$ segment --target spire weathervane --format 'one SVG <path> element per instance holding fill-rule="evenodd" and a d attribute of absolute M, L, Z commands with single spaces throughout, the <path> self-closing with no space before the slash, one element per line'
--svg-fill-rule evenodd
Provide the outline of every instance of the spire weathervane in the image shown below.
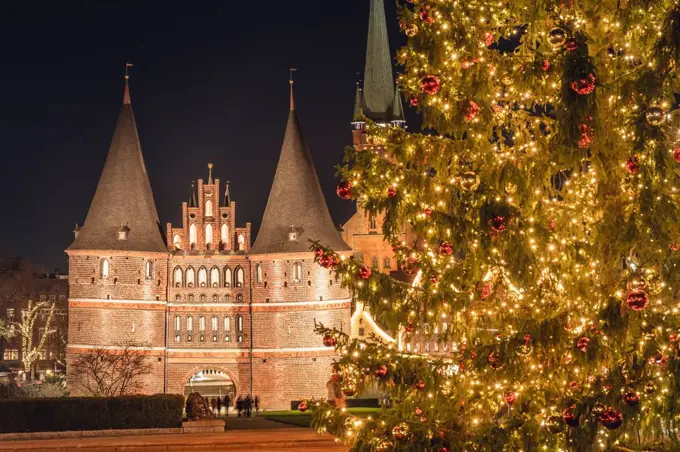
<path fill-rule="evenodd" d="M 212 184 L 213 183 L 212 172 L 213 165 L 212 163 L 208 163 L 209 175 L 208 180 L 208 184 Z"/>
<path fill-rule="evenodd" d="M 290 76 L 289 74 L 290 92 L 290 111 L 295 111 L 294 104 L 293 86 L 294 82 L 293 77 L 293 73 L 298 70 L 295 68 L 290 68 L 289 70 Z"/>
<path fill-rule="evenodd" d="M 125 78 L 126 80 L 129 79 L 129 75 L 128 70 L 130 67 L 133 67 L 133 64 L 131 63 L 126 62 L 125 67 Z"/>
<path fill-rule="evenodd" d="M 134 65 L 126 62 L 125 67 L 125 77 L 124 75 L 125 81 L 124 97 L 123 102 L 125 104 L 130 104 L 131 102 L 129 90 L 128 83 L 129 76 L 128 69 Z"/>

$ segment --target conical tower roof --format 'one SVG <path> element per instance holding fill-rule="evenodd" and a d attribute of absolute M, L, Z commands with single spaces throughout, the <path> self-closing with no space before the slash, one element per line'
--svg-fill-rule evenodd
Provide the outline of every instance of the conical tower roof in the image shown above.
<path fill-rule="evenodd" d="M 363 98 L 362 94 L 362 90 L 359 82 L 357 82 L 355 98 L 355 102 L 353 114 L 353 122 L 360 122 L 364 121 L 363 117 L 362 108 Z"/>
<path fill-rule="evenodd" d="M 291 107 L 279 161 L 260 229 L 249 255 L 259 254 L 309 252 L 311 244 L 308 240 L 315 240 L 338 251 L 349 251 L 350 247 L 343 241 L 331 218 L 310 153 L 304 141 L 297 114 L 294 108 L 294 103 L 291 99 Z M 297 233 L 296 239 L 291 239 L 291 230 Z"/>
<path fill-rule="evenodd" d="M 128 83 L 126 77 L 123 103 L 102 174 L 84 224 L 68 250 L 107 250 L 161 252 L 167 252 L 149 180 L 143 158 L 139 139 L 130 100 Z M 125 226 L 130 229 L 125 240 L 119 240 L 119 230 Z"/>
<path fill-rule="evenodd" d="M 393 107 L 395 88 L 390 53 L 384 4 L 384 0 L 371 0 L 366 58 L 364 74 L 363 99 L 363 112 L 366 117 L 377 122 L 387 122 L 392 120 Z"/>
<path fill-rule="evenodd" d="M 396 87 L 395 91 L 393 109 L 393 122 L 405 122 L 405 118 L 401 96 L 401 94 L 398 87 Z"/>

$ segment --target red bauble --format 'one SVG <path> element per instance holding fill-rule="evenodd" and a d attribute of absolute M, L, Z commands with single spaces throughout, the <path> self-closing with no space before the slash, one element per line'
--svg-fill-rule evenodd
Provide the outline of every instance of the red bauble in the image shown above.
<path fill-rule="evenodd" d="M 517 399 L 517 396 L 515 392 L 507 392 L 503 397 L 504 401 L 508 404 L 511 405 L 515 403 Z"/>
<path fill-rule="evenodd" d="M 419 390 L 423 390 L 425 388 L 425 384 L 423 380 L 418 380 L 414 385 L 415 388 Z"/>
<path fill-rule="evenodd" d="M 325 335 L 323 338 L 323 342 L 324 346 L 329 347 L 334 347 L 337 343 L 337 339 L 331 335 Z"/>
<path fill-rule="evenodd" d="M 419 16 L 422 21 L 426 23 L 430 24 L 434 22 L 434 18 L 430 13 L 430 9 L 431 9 L 430 5 L 425 5 L 419 12 Z"/>
<path fill-rule="evenodd" d="M 319 258 L 319 259 L 324 256 L 325 252 L 323 248 L 319 247 L 314 250 L 315 257 Z"/>
<path fill-rule="evenodd" d="M 495 216 L 489 221 L 490 227 L 491 225 L 492 232 L 497 233 L 503 232 L 506 228 L 505 219 L 503 216 Z"/>
<path fill-rule="evenodd" d="M 410 99 L 410 105 L 416 107 L 418 106 L 419 102 L 419 100 L 417 96 L 412 96 Z"/>
<path fill-rule="evenodd" d="M 352 186 L 351 182 L 347 181 L 343 181 L 337 186 L 336 191 L 336 192 L 340 198 L 347 200 L 351 198 L 351 186 Z"/>
<path fill-rule="evenodd" d="M 495 37 L 493 33 L 489 32 L 485 32 L 483 37 L 484 39 L 484 43 L 487 47 L 493 44 L 495 40 Z"/>
<path fill-rule="evenodd" d="M 573 52 L 578 49 L 579 45 L 577 40 L 572 38 L 565 43 L 565 47 L 568 52 Z"/>
<path fill-rule="evenodd" d="M 492 351 L 488 356 L 488 360 L 489 364 L 492 369 L 497 370 L 501 369 L 505 366 L 504 365 L 496 352 Z"/>
<path fill-rule="evenodd" d="M 439 78 L 435 75 L 429 75 L 421 78 L 421 87 L 422 91 L 428 94 L 433 95 L 439 91 L 440 87 L 440 83 Z"/>
<path fill-rule="evenodd" d="M 564 423 L 572 427 L 577 427 L 579 424 L 579 417 L 574 413 L 575 405 L 572 406 L 564 410 L 562 415 L 562 419 Z"/>
<path fill-rule="evenodd" d="M 613 430 L 618 428 L 622 425 L 623 421 L 623 416 L 621 412 L 615 409 L 610 407 L 601 415 L 599 419 L 603 426 L 609 430 Z"/>
<path fill-rule="evenodd" d="M 627 391 L 629 392 L 624 393 L 623 398 L 624 402 L 628 405 L 631 406 L 635 406 L 639 404 L 640 400 L 640 398 L 638 394 L 632 391 Z"/>
<path fill-rule="evenodd" d="M 374 372 L 375 376 L 379 377 L 380 378 L 385 378 L 383 377 L 387 376 L 388 370 L 386 366 L 384 365 L 379 365 Z"/>
<path fill-rule="evenodd" d="M 371 275 L 371 270 L 369 267 L 365 266 L 364 266 L 359 269 L 359 277 L 362 279 L 368 279 Z"/>
<path fill-rule="evenodd" d="M 571 89 L 575 92 L 580 95 L 587 95 L 592 93 L 595 89 L 595 85 L 596 79 L 594 75 L 590 74 L 585 78 L 574 80 L 571 84 Z"/>
<path fill-rule="evenodd" d="M 423 412 L 419 407 L 416 407 L 414 411 L 414 414 L 417 416 L 421 416 Z"/>
<path fill-rule="evenodd" d="M 331 381 L 336 382 L 341 382 L 345 379 L 344 378 L 341 374 L 337 373 L 333 373 L 332 375 L 331 373 Z"/>
<path fill-rule="evenodd" d="M 641 290 L 634 290 L 629 292 L 626 299 L 626 303 L 631 310 L 638 311 L 642 311 L 647 307 L 648 303 L 648 297 L 645 291 Z"/>
<path fill-rule="evenodd" d="M 308 407 L 307 403 L 305 401 L 301 401 L 298 406 L 298 410 L 301 412 L 303 412 L 307 411 Z"/>
<path fill-rule="evenodd" d="M 434 210 L 428 207 L 423 210 L 423 211 L 427 218 L 430 218 Z"/>
<path fill-rule="evenodd" d="M 589 147 L 592 143 L 592 133 L 593 135 L 592 128 L 586 123 L 581 123 L 579 126 L 579 131 L 581 134 L 581 139 L 577 143 L 578 147 L 583 149 Z"/>
<path fill-rule="evenodd" d="M 439 276 L 434 274 L 429 277 L 429 280 L 431 284 L 435 284 L 439 282 Z"/>
<path fill-rule="evenodd" d="M 467 106 L 465 107 L 464 112 L 464 117 L 466 122 L 470 122 L 478 116 L 480 109 L 478 105 L 478 104 L 471 100 L 470 100 Z"/>
<path fill-rule="evenodd" d="M 671 333 L 669 336 L 669 340 L 672 344 L 673 343 L 678 341 L 678 334 L 676 333 Z"/>
<path fill-rule="evenodd" d="M 407 424 L 403 423 L 402 423 L 393 427 L 392 431 L 392 435 L 395 439 L 399 440 L 403 440 L 409 436 L 409 428 Z"/>
<path fill-rule="evenodd" d="M 392 187 L 389 187 L 387 191 L 387 196 L 390 197 L 395 197 L 397 194 L 397 192 L 396 188 Z"/>
<path fill-rule="evenodd" d="M 322 267 L 326 268 L 330 268 L 334 265 L 335 261 L 332 256 L 326 255 L 324 255 L 319 258 L 319 263 Z"/>
<path fill-rule="evenodd" d="M 680 250 L 680 244 L 676 243 L 672 243 L 669 245 L 669 249 L 674 252 Z"/>
<path fill-rule="evenodd" d="M 551 65 L 550 61 L 548 60 L 544 60 L 541 66 L 541 68 L 543 71 L 547 71 L 550 69 Z"/>
<path fill-rule="evenodd" d="M 401 270 L 406 274 L 409 275 L 413 274 L 417 271 L 418 267 L 416 263 L 409 260 L 402 262 L 401 266 Z"/>
<path fill-rule="evenodd" d="M 577 347 L 580 351 L 585 352 L 589 349 L 591 340 L 590 339 L 586 337 L 581 337 L 577 342 Z"/>
<path fill-rule="evenodd" d="M 627 160 L 626 164 L 626 168 L 629 173 L 633 175 L 637 174 L 639 170 L 639 167 L 638 160 L 637 156 L 632 156 Z"/>
<path fill-rule="evenodd" d="M 453 251 L 452 246 L 449 242 L 442 242 L 439 247 L 439 253 L 443 255 L 451 255 Z"/>
<path fill-rule="evenodd" d="M 485 300 L 491 296 L 493 292 L 493 286 L 489 283 L 487 282 L 482 285 L 480 293 L 480 299 Z"/>
<path fill-rule="evenodd" d="M 413 333 L 415 329 L 413 324 L 414 323 L 410 322 L 403 326 L 406 333 L 411 334 Z"/>
<path fill-rule="evenodd" d="M 678 148 L 677 146 L 673 152 L 673 157 L 676 162 L 680 163 L 680 145 Z"/>

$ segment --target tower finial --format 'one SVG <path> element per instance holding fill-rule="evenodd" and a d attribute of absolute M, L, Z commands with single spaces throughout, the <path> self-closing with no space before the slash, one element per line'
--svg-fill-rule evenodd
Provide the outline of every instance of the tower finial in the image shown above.
<path fill-rule="evenodd" d="M 208 163 L 209 175 L 208 180 L 208 184 L 213 184 L 212 171 L 213 165 L 212 163 Z"/>
<path fill-rule="evenodd" d="M 298 70 L 295 68 L 290 68 L 289 70 L 290 74 L 289 78 L 290 88 L 290 111 L 294 111 L 295 110 L 294 99 L 293 86 L 294 82 L 293 77 L 293 73 Z"/>
<path fill-rule="evenodd" d="M 126 104 L 131 104 L 131 102 L 128 83 L 129 77 L 128 69 L 134 65 L 126 62 L 125 67 L 125 77 L 124 75 L 125 81 L 124 96 L 123 103 Z"/>

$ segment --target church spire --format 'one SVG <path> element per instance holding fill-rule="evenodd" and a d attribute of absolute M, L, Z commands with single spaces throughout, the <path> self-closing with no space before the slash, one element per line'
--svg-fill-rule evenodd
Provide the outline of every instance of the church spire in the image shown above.
<path fill-rule="evenodd" d="M 399 90 L 398 86 L 395 88 L 395 92 L 393 106 L 393 116 L 392 123 L 402 127 L 404 126 L 406 122 L 405 118 L 400 90 Z"/>
<path fill-rule="evenodd" d="M 191 184 L 189 199 L 188 203 L 188 207 L 198 207 L 197 197 L 195 185 L 195 181 L 192 181 Z"/>
<path fill-rule="evenodd" d="M 132 65 L 127 62 L 123 102 L 104 167 L 84 224 L 80 229 L 74 241 L 67 251 L 78 250 L 110 250 L 127 251 L 168 252 L 162 234 L 151 187 L 145 165 L 130 100 L 127 69 Z M 123 240 L 119 233 L 120 225 L 127 225 L 129 232 Z"/>
<path fill-rule="evenodd" d="M 293 73 L 298 70 L 295 68 L 290 68 L 289 70 L 290 74 L 289 78 L 290 90 L 290 111 L 295 111 L 294 94 L 293 84 L 294 86 Z"/>
<path fill-rule="evenodd" d="M 364 121 L 362 110 L 363 95 L 362 94 L 361 82 L 357 80 L 356 86 L 355 101 L 353 115 L 352 123 L 354 124 L 359 123 L 363 123 Z"/>
<path fill-rule="evenodd" d="M 230 181 L 226 181 L 226 185 L 224 199 L 224 205 L 225 207 L 229 207 L 231 205 L 230 190 Z"/>
<path fill-rule="evenodd" d="M 212 163 L 208 163 L 209 174 L 208 177 L 208 184 L 212 184 L 214 183 L 212 175 L 212 171 L 213 165 Z"/>
<path fill-rule="evenodd" d="M 387 30 L 384 4 L 384 0 L 371 0 L 366 58 L 364 74 L 363 101 L 363 112 L 366 117 L 377 122 L 388 122 L 392 120 L 394 96 L 394 82 Z"/>
<path fill-rule="evenodd" d="M 259 232 L 249 255 L 300 252 L 310 252 L 310 240 L 317 240 L 337 251 L 350 251 L 349 246 L 343 241 L 332 220 L 322 192 L 311 156 L 303 138 L 296 110 L 290 109 L 285 135 L 278 164 Z"/>

